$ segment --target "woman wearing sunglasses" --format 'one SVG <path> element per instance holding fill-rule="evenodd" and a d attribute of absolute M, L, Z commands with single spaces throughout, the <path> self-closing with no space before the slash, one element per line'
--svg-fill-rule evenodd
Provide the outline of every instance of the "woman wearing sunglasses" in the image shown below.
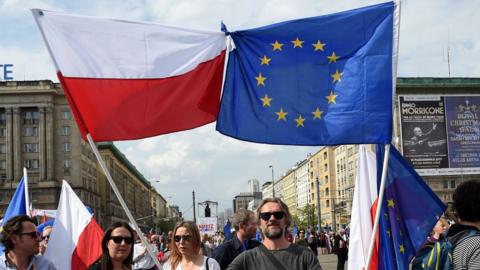
<path fill-rule="evenodd" d="M 89 270 L 131 270 L 133 262 L 133 245 L 134 241 L 133 234 L 133 229 L 125 222 L 116 222 L 107 229 L 102 240 L 102 255 L 99 261 L 89 267 Z"/>
<path fill-rule="evenodd" d="M 220 267 L 218 263 L 215 259 L 204 256 L 200 254 L 201 243 L 200 234 L 196 224 L 190 221 L 185 221 L 177 224 L 174 230 L 171 245 L 172 251 L 169 259 L 163 266 L 163 270 L 220 270 Z"/>

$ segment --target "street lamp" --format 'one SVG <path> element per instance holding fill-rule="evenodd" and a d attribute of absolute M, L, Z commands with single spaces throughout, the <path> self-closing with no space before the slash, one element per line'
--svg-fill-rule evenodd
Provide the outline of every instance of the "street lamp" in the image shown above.
<path fill-rule="evenodd" d="M 269 168 L 271 168 L 272 176 L 272 197 L 275 198 L 275 192 L 274 177 L 274 169 L 273 165 L 269 165 Z"/>

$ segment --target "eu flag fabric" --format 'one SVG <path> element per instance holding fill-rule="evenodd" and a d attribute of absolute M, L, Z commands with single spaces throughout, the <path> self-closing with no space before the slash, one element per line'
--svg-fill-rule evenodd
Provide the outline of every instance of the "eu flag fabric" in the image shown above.
<path fill-rule="evenodd" d="M 432 230 L 440 216 L 444 213 L 446 206 L 415 171 L 412 167 L 395 148 L 391 145 L 385 188 L 384 198 L 380 220 L 380 227 L 379 231 L 380 241 L 378 269 L 392 270 L 393 269 L 409 269 L 409 263 L 419 249 L 425 242 L 428 235 Z M 377 169 L 378 179 L 380 179 L 383 165 L 384 148 L 380 144 L 377 148 Z"/>
<path fill-rule="evenodd" d="M 229 55 L 220 112 L 217 121 L 217 129 L 220 133 L 242 140 L 263 143 L 297 145 L 327 145 L 369 143 L 390 143 L 392 130 L 393 56 L 394 2 L 382 4 L 324 16 L 289 21 L 254 29 L 228 33 L 234 42 L 235 48 Z"/>
<path fill-rule="evenodd" d="M 7 222 L 7 221 L 13 217 L 18 215 L 22 215 L 27 213 L 27 208 L 25 196 L 25 190 L 24 177 L 22 177 L 10 202 L 4 216 L 1 224 L 0 231 L 3 231 L 3 227 Z M 4 249 L 3 245 L 0 245 L 0 255 L 4 253 Z"/>

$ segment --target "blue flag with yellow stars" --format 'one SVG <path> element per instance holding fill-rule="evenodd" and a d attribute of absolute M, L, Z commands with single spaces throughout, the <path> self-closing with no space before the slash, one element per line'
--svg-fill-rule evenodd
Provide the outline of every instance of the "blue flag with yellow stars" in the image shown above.
<path fill-rule="evenodd" d="M 405 269 L 409 269 L 409 263 L 413 258 L 418 250 L 422 247 L 437 221 L 441 217 L 447 207 L 437 196 L 411 166 L 395 148 L 391 145 L 385 188 L 384 200 L 380 219 L 379 236 L 380 240 L 378 252 L 378 269 L 392 270 L 397 269 L 401 270 Z M 381 178 L 383 163 L 384 149 L 384 145 L 377 145 L 377 180 Z M 380 179 L 377 184 L 380 186 Z"/>
<path fill-rule="evenodd" d="M 304 145 L 325 145 L 375 143 L 390 143 L 392 130 L 392 95 L 394 91 L 393 60 L 394 44 L 394 17 L 395 4 L 391 2 L 335 14 L 285 22 L 254 29 L 226 33 L 231 36 L 235 47 L 229 55 L 220 112 L 217 121 L 217 130 L 222 134 L 246 141 L 273 144 Z"/>

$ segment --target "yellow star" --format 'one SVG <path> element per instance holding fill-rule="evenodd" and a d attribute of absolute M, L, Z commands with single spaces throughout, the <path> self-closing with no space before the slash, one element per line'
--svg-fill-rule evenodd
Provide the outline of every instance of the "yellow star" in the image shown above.
<path fill-rule="evenodd" d="M 279 112 L 274 112 L 276 113 L 278 117 L 277 121 L 283 120 L 286 121 L 286 115 L 288 115 L 288 112 L 284 112 L 282 107 Z"/>
<path fill-rule="evenodd" d="M 316 40 L 318 41 L 314 44 L 312 44 L 314 47 L 314 51 L 324 51 L 324 46 L 326 45 L 325 43 L 321 43 L 321 41 L 320 40 Z"/>
<path fill-rule="evenodd" d="M 316 111 L 312 112 L 313 116 L 313 119 L 321 119 L 321 114 L 322 116 L 323 111 L 320 111 L 320 110 L 317 106 Z"/>
<path fill-rule="evenodd" d="M 338 58 L 339 60 L 340 56 L 338 56 L 334 53 L 336 52 L 333 52 L 332 55 L 328 56 L 327 57 L 329 61 L 329 63 L 336 62 L 337 60 Z"/>
<path fill-rule="evenodd" d="M 326 97 L 328 100 L 328 104 L 332 103 L 336 104 L 336 99 L 338 95 L 334 95 L 333 91 L 331 91 L 328 97 L 327 95 Z"/>
<path fill-rule="evenodd" d="M 296 39 L 296 40 L 291 41 L 291 42 L 294 46 L 294 48 L 298 47 L 303 48 L 302 45 L 304 42 L 304 41 L 299 40 L 298 36 Z"/>
<path fill-rule="evenodd" d="M 303 117 L 300 115 L 299 116 L 297 119 L 294 120 L 297 122 L 296 127 L 302 126 L 303 128 L 304 126 L 304 124 L 305 118 L 301 118 Z"/>
<path fill-rule="evenodd" d="M 394 208 L 395 204 L 393 199 L 388 199 L 387 201 L 388 207 Z"/>
<path fill-rule="evenodd" d="M 401 244 L 400 243 L 399 248 L 400 253 L 404 253 L 405 252 L 403 244 Z"/>
<path fill-rule="evenodd" d="M 262 100 L 264 108 L 266 106 L 272 107 L 271 106 L 270 101 L 271 103 L 272 98 L 269 98 L 267 94 L 264 94 L 266 95 L 262 98 L 259 98 Z"/>
<path fill-rule="evenodd" d="M 269 64 L 271 60 L 271 58 L 268 58 L 265 54 L 263 58 L 259 58 L 261 61 L 261 65 L 265 65 L 269 66 Z"/>
<path fill-rule="evenodd" d="M 257 86 L 261 85 L 265 86 L 265 81 L 267 78 L 262 76 L 262 75 L 260 72 L 259 75 L 256 77 L 255 78 L 257 81 Z"/>
<path fill-rule="evenodd" d="M 333 74 L 331 76 L 333 80 L 333 83 L 336 83 L 337 81 L 341 81 L 341 76 L 343 75 L 343 71 L 341 74 L 337 69 L 336 72 Z"/>
<path fill-rule="evenodd" d="M 275 43 L 271 43 L 271 44 L 273 47 L 273 51 L 280 50 L 278 51 L 282 51 L 282 46 L 285 44 L 279 43 L 276 39 Z"/>

